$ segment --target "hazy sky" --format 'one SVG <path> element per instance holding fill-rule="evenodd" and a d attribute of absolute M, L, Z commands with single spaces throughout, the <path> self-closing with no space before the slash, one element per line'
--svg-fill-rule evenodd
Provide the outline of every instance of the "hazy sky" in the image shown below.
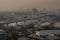
<path fill-rule="evenodd" d="M 36 8 L 40 9 L 47 8 L 49 10 L 53 10 L 59 8 L 60 8 L 60 0 L 0 0 L 0 11 L 14 11 L 24 9 L 29 9 Z"/>

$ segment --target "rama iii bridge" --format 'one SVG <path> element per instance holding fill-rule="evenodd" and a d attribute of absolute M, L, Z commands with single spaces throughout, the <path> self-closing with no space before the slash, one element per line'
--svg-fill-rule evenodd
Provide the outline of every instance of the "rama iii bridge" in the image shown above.
<path fill-rule="evenodd" d="M 50 17 L 46 19 L 51 20 L 49 18 L 57 15 L 42 15 L 44 16 L 39 16 L 35 18 L 27 18 L 19 19 L 9 20 L 1 22 L 0 21 L 0 25 L 8 24 L 7 25 L 10 23 L 16 23 L 17 24 L 19 22 L 24 21 L 24 22 L 28 20 L 34 20 L 41 21 L 41 18 Z"/>

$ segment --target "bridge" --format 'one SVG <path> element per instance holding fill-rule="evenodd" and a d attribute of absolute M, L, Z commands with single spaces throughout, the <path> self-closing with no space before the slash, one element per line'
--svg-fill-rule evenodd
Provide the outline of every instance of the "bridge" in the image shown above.
<path fill-rule="evenodd" d="M 7 25 L 7 27 L 9 23 L 16 23 L 17 24 L 19 22 L 24 21 L 24 22 L 28 20 L 36 20 L 40 21 L 40 19 L 45 17 L 48 16 L 46 17 L 50 16 L 48 17 L 55 16 L 57 15 L 42 15 L 44 16 L 39 16 L 35 18 L 28 18 L 20 19 L 8 20 L 1 22 L 0 21 L 0 25 L 8 24 Z"/>

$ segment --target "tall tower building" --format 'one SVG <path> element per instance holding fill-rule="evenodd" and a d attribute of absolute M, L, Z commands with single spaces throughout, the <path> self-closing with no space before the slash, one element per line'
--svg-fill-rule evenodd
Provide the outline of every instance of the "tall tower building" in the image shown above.
<path fill-rule="evenodd" d="M 60 9 L 57 9 L 57 14 L 60 15 Z"/>
<path fill-rule="evenodd" d="M 38 10 L 35 8 L 32 9 L 33 13 L 33 17 L 36 18 L 39 16 Z"/>
<path fill-rule="evenodd" d="M 38 10 L 35 8 L 31 10 L 35 13 L 33 14 L 38 14 Z"/>
<path fill-rule="evenodd" d="M 48 9 L 44 8 L 43 11 L 43 13 L 48 13 Z"/>

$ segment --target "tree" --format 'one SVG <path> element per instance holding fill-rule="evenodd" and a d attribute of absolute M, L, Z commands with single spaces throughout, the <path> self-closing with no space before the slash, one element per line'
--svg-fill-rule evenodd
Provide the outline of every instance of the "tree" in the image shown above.
<path fill-rule="evenodd" d="M 35 31 L 34 24 L 32 23 L 28 25 L 26 25 L 26 30 L 25 34 L 28 35 L 31 33 L 35 33 Z"/>
<path fill-rule="evenodd" d="M 8 36 L 7 39 L 8 40 L 17 40 L 18 35 L 17 31 L 12 28 L 10 32 L 9 32 L 7 36 Z"/>

